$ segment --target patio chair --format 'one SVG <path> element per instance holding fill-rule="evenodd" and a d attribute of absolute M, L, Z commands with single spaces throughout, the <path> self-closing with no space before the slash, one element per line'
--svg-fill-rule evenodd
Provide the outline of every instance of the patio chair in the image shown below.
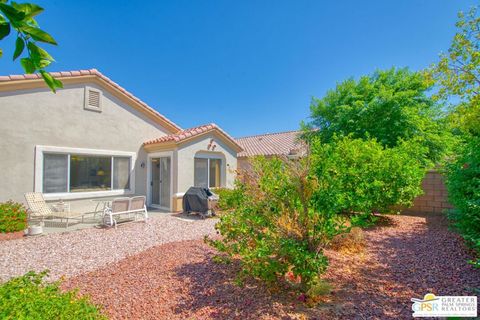
<path fill-rule="evenodd" d="M 30 192 L 24 194 L 29 210 L 29 221 L 38 219 L 43 226 L 44 222 L 44 219 L 49 217 L 54 218 L 58 218 L 62 221 L 66 218 L 66 228 L 68 228 L 69 223 L 69 219 L 75 219 L 82 218 L 83 222 L 83 214 L 72 212 L 57 212 L 52 210 L 50 206 L 46 202 L 42 193 L 34 192 Z"/>
<path fill-rule="evenodd" d="M 104 221 L 108 216 L 108 221 L 110 226 L 117 227 L 117 219 L 114 217 L 127 214 L 133 214 L 136 222 L 136 216 L 140 213 L 144 215 L 144 221 L 146 222 L 148 215 L 146 207 L 146 198 L 143 196 L 137 196 L 129 199 L 128 197 L 117 198 L 112 201 L 111 207 L 105 209 L 104 214 Z"/>
<path fill-rule="evenodd" d="M 128 211 L 129 206 L 130 202 L 130 198 L 126 197 L 121 197 L 123 198 L 117 198 L 113 199 L 111 207 L 108 207 L 104 209 L 104 222 L 106 225 L 105 218 L 108 217 L 109 221 L 109 225 L 112 226 L 117 227 L 117 220 L 113 217 L 119 215 L 123 213 L 127 213 Z"/>
<path fill-rule="evenodd" d="M 148 214 L 146 206 L 146 197 L 144 196 L 135 196 L 130 199 L 130 204 L 129 211 L 131 211 L 135 216 L 135 220 L 137 220 L 137 215 L 140 214 L 144 216 L 144 221 L 147 221 L 148 217 Z"/>

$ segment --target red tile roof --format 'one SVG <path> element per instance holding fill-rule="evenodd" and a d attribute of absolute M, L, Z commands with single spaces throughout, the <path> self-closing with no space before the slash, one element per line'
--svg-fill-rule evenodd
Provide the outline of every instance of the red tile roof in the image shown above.
<path fill-rule="evenodd" d="M 56 72 L 49 72 L 52 76 L 60 80 L 63 78 L 71 78 L 92 75 L 96 76 L 110 85 L 115 89 L 136 102 L 142 106 L 146 111 L 153 114 L 157 117 L 161 119 L 176 130 L 181 131 L 181 127 L 176 124 L 172 121 L 161 114 L 141 100 L 112 80 L 104 75 L 96 69 L 91 69 L 87 70 L 68 71 Z M 42 79 L 41 74 L 24 74 L 22 75 L 16 75 L 0 76 L 0 83 L 9 81 L 30 80 L 35 80 Z"/>
<path fill-rule="evenodd" d="M 279 155 L 288 155 L 297 152 L 304 152 L 305 147 L 298 137 L 299 137 L 300 131 L 290 131 L 286 132 L 273 133 L 237 138 L 236 141 L 244 150 L 237 155 L 239 157 L 250 157 L 260 155 L 266 156 Z"/>
<path fill-rule="evenodd" d="M 234 139 L 214 123 L 208 124 L 183 130 L 178 132 L 179 133 L 163 136 L 152 140 L 146 141 L 143 145 L 159 144 L 169 142 L 173 142 L 177 143 L 202 134 L 214 131 L 218 132 L 222 135 L 230 142 L 237 147 L 238 150 L 242 150 L 241 146 L 237 143 L 235 139 Z"/>

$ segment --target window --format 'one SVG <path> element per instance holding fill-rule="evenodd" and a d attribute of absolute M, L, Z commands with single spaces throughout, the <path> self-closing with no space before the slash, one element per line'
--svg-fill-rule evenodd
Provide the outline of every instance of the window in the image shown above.
<path fill-rule="evenodd" d="M 199 158 L 195 158 L 194 161 L 194 186 L 207 188 L 208 186 L 208 159 Z"/>
<path fill-rule="evenodd" d="M 194 158 L 194 185 L 198 187 L 221 187 L 221 175 L 222 161 L 221 159 L 199 158 Z"/>
<path fill-rule="evenodd" d="M 209 167 L 209 186 L 212 187 L 220 187 L 221 183 L 221 177 L 220 173 L 221 167 L 221 160 L 219 159 L 209 159 L 210 164 Z"/>
<path fill-rule="evenodd" d="M 44 154 L 44 162 L 43 171 L 44 175 L 43 182 L 43 193 L 52 193 L 67 192 L 68 172 L 68 155 L 60 154 Z"/>
<path fill-rule="evenodd" d="M 43 153 L 43 192 L 46 193 L 84 192 L 114 190 L 130 190 L 130 185 L 131 157 L 78 154 L 71 153 L 67 154 Z"/>
<path fill-rule="evenodd" d="M 90 191 L 111 190 L 112 186 L 111 157 L 102 157 L 78 155 L 70 155 L 70 192 L 83 192 Z"/>

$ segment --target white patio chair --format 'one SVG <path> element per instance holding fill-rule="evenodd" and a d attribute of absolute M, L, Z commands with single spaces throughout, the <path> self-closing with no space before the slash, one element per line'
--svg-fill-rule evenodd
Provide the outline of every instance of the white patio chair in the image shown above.
<path fill-rule="evenodd" d="M 50 206 L 46 202 L 42 193 L 34 192 L 30 192 L 24 194 L 29 210 L 29 220 L 33 220 L 38 219 L 43 226 L 44 222 L 44 219 L 48 217 L 57 218 L 61 219 L 61 221 L 66 218 L 66 228 L 68 228 L 69 223 L 69 219 L 82 218 L 82 222 L 83 220 L 83 214 L 79 213 L 71 212 L 57 212 L 52 210 Z"/>

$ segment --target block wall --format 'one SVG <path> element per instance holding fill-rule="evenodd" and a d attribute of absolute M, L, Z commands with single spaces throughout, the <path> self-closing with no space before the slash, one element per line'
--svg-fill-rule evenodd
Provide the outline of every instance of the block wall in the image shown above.
<path fill-rule="evenodd" d="M 424 194 L 417 197 L 414 201 L 413 206 L 407 209 L 402 210 L 402 212 L 411 213 L 417 212 L 424 213 L 440 213 L 444 211 L 442 210 L 453 208 L 453 207 L 448 201 L 448 197 L 443 175 L 436 171 L 429 171 L 426 175 L 422 183 L 422 187 L 424 191 Z"/>

